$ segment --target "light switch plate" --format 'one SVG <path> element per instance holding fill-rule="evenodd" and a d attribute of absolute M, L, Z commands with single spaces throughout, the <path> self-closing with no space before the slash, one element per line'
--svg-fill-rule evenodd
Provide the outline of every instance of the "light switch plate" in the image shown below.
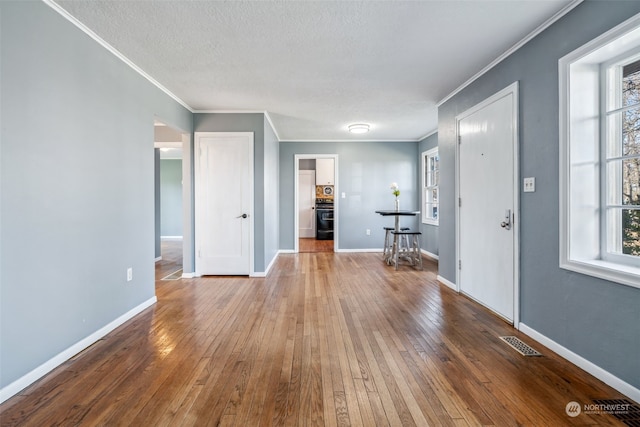
<path fill-rule="evenodd" d="M 528 178 L 524 178 L 524 192 L 535 192 L 535 177 L 526 177 Z"/>

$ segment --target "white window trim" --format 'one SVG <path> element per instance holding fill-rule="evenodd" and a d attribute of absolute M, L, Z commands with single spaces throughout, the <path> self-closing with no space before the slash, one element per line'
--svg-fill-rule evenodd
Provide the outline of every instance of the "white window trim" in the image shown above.
<path fill-rule="evenodd" d="M 434 225 L 438 226 L 439 222 L 440 210 L 438 201 L 438 218 L 435 219 L 427 217 L 427 213 L 425 208 L 426 200 L 425 201 L 427 187 L 424 185 L 426 177 L 425 176 L 426 165 L 425 160 L 428 156 L 433 156 L 434 154 L 438 154 L 438 146 L 421 153 L 421 160 L 421 186 L 420 184 L 422 203 L 421 202 L 422 210 L 422 224 Z M 439 184 L 437 187 L 439 193 Z M 438 199 L 440 196 L 438 193 Z"/>
<path fill-rule="evenodd" d="M 600 186 L 600 106 L 599 102 L 600 80 L 600 65 L 635 46 L 640 45 L 640 13 L 599 37 L 570 53 L 559 60 L 559 96 L 560 100 L 559 135 L 560 144 L 559 185 L 560 226 L 559 241 L 561 268 L 604 279 L 640 289 L 640 268 L 601 259 Z"/>

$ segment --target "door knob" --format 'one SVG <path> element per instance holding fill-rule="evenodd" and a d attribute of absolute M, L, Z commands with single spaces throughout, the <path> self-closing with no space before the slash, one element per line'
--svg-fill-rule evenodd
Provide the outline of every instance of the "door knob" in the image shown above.
<path fill-rule="evenodd" d="M 245 213 L 243 213 L 243 214 L 237 217 L 238 218 L 246 218 L 249 216 Z"/>
<path fill-rule="evenodd" d="M 509 230 L 511 227 L 511 210 L 509 209 L 508 208 L 505 212 L 505 221 L 502 221 L 500 224 L 501 227 L 507 229 L 505 230 Z"/>

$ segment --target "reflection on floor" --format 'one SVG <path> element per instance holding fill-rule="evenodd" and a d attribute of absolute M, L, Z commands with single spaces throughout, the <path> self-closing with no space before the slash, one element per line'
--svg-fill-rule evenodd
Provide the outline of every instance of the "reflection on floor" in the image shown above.
<path fill-rule="evenodd" d="M 317 240 L 314 238 L 299 238 L 299 253 L 333 252 L 334 248 L 334 240 Z"/>
<path fill-rule="evenodd" d="M 182 258 L 182 252 L 183 244 L 182 240 L 174 240 L 176 239 L 167 240 L 163 239 L 161 243 L 161 255 L 162 259 L 155 264 L 156 280 L 160 280 L 165 277 L 174 273 L 178 270 L 182 269 L 183 265 Z"/>

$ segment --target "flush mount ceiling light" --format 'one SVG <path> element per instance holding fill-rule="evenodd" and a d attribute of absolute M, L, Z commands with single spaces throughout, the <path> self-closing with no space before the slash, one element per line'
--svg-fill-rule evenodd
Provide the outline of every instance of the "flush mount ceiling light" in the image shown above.
<path fill-rule="evenodd" d="M 352 124 L 348 126 L 348 128 L 350 133 L 358 134 L 367 133 L 370 129 L 370 128 L 369 124 Z"/>

